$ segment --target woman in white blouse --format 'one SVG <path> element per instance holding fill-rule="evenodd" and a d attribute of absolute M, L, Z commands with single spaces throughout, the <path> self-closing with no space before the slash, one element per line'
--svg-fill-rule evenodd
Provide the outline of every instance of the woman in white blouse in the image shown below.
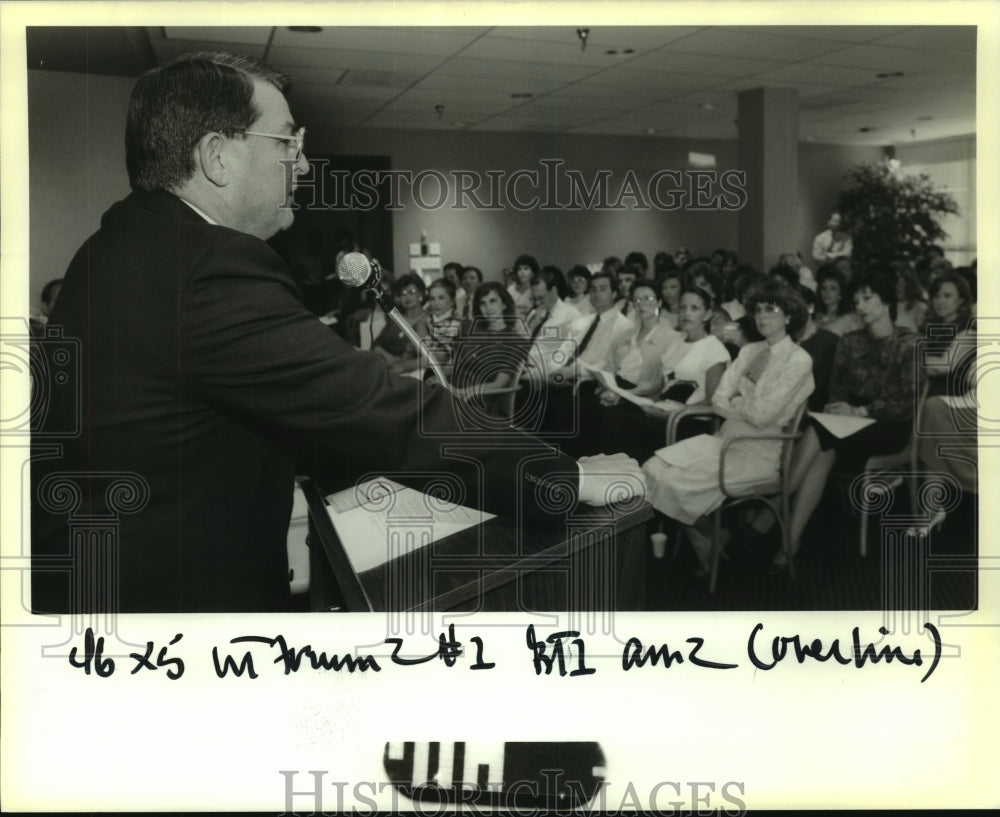
<path fill-rule="evenodd" d="M 748 435 L 767 435 L 781 431 L 813 390 L 812 359 L 791 338 L 801 327 L 808 315 L 802 298 L 782 282 L 771 281 L 749 298 L 747 308 L 764 340 L 746 345 L 722 377 L 712 399 L 713 412 L 725 419 L 715 436 L 701 435 L 662 449 L 642 465 L 648 481 L 648 497 L 657 510 L 685 526 L 703 571 L 707 572 L 711 543 L 705 516 L 720 506 L 724 498 L 719 483 L 719 459 L 721 446 L 727 438 Z M 748 488 L 773 479 L 779 468 L 781 441 L 745 439 L 731 445 L 725 463 L 726 486 Z"/>
<path fill-rule="evenodd" d="M 604 408 L 594 425 L 597 429 L 594 436 L 600 441 L 602 448 L 588 453 L 625 453 L 641 462 L 654 451 L 664 445 L 667 419 L 672 411 L 684 405 L 695 405 L 709 402 L 730 360 L 730 355 L 721 341 L 709 332 L 709 325 L 713 314 L 711 297 L 703 290 L 691 287 L 681 295 L 678 314 L 681 334 L 665 348 L 658 361 L 654 379 L 634 389 L 635 394 L 661 400 L 659 405 L 638 405 L 622 400 L 615 392 L 607 391 L 600 396 Z M 690 429 L 686 422 L 681 433 L 688 433 Z"/>
<path fill-rule="evenodd" d="M 608 368 L 620 388 L 642 395 L 657 393 L 661 380 L 661 358 L 665 351 L 681 340 L 681 335 L 659 317 L 661 302 L 654 283 L 640 278 L 632 285 L 630 299 L 634 310 L 636 330 L 609 352 Z M 614 453 L 606 450 L 610 444 L 609 429 L 621 419 L 604 407 L 618 404 L 619 395 L 602 385 L 588 382 L 581 384 L 578 411 L 579 424 L 576 439 L 567 446 L 567 450 L 577 456 L 600 453 Z"/>

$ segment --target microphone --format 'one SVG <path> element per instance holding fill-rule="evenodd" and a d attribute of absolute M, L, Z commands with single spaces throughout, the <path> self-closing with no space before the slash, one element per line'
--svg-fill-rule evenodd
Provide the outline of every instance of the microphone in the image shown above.
<path fill-rule="evenodd" d="M 382 287 L 382 270 L 377 260 L 370 260 L 361 252 L 350 252 L 342 256 L 337 266 L 337 276 L 346 286 L 354 288 L 358 287 L 370 290 L 381 307 L 388 313 L 392 310 L 393 306 Z"/>
<path fill-rule="evenodd" d="M 427 362 L 444 388 L 451 392 L 452 388 L 438 362 L 427 350 L 424 343 L 394 305 L 391 299 L 384 291 L 382 285 L 382 270 L 377 260 L 370 260 L 362 252 L 351 252 L 344 255 L 337 264 L 337 276 L 346 286 L 363 288 L 371 291 L 377 303 L 394 322 Z"/>

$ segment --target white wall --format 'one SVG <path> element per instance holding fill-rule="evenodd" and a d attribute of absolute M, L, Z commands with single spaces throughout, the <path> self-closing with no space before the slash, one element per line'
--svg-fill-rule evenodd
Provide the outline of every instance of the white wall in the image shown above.
<path fill-rule="evenodd" d="M 39 305 L 41 289 L 48 280 L 62 277 L 73 255 L 87 237 L 98 228 L 101 216 L 106 208 L 129 193 L 125 162 L 124 136 L 127 102 L 134 80 L 127 78 L 28 70 L 28 85 L 30 220 L 30 302 L 33 309 Z"/>
<path fill-rule="evenodd" d="M 682 244 L 697 253 L 707 253 L 716 247 L 735 248 L 737 240 L 737 216 L 733 212 L 681 210 L 672 213 L 652 207 L 646 211 L 631 209 L 634 199 L 624 201 L 631 208 L 620 211 L 520 210 L 506 205 L 503 210 L 451 210 L 454 199 L 434 211 L 417 207 L 404 184 L 401 210 L 394 213 L 394 270 L 407 267 L 407 244 L 418 241 L 423 229 L 430 241 L 441 242 L 443 261 L 456 260 L 481 267 L 488 277 L 495 277 L 521 253 L 534 254 L 542 264 L 552 263 L 565 269 L 574 264 L 599 261 L 611 254 L 623 257 L 631 250 L 644 251 L 650 260 L 658 250 L 676 251 Z M 609 170 L 610 199 L 616 199 L 631 170 L 644 190 L 654 172 L 663 169 L 687 170 L 689 150 L 716 154 L 718 171 L 737 168 L 735 142 L 526 134 L 463 132 L 346 130 L 341 132 L 309 134 L 316 153 L 390 155 L 393 169 L 412 171 L 415 175 L 428 168 L 444 172 L 451 192 L 455 191 L 454 170 L 476 170 L 484 180 L 479 199 L 488 200 L 486 170 L 502 171 L 505 182 L 517 170 L 537 171 L 544 179 L 543 158 L 563 161 L 559 171 L 578 170 L 589 184 L 598 170 Z M 425 199 L 433 201 L 439 187 L 430 179 L 425 186 Z M 521 200 L 528 200 L 535 188 L 526 181 L 519 188 Z M 560 202 L 569 201 L 569 191 L 561 186 L 557 195 Z M 665 200 L 668 183 L 661 190 Z"/>
<path fill-rule="evenodd" d="M 948 234 L 948 238 L 942 242 L 947 257 L 954 265 L 967 265 L 977 256 L 976 206 L 976 173 L 977 169 L 975 136 L 898 146 L 895 157 L 901 162 L 903 173 L 915 175 L 925 173 L 930 177 L 936 187 L 952 194 L 959 206 L 958 216 L 945 216 L 941 224 Z"/>

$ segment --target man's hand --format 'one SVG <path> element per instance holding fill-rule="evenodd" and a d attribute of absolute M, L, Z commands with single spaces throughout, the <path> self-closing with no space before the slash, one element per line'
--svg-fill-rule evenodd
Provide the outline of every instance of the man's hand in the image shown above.
<path fill-rule="evenodd" d="M 646 492 L 646 482 L 638 462 L 622 453 L 611 455 L 599 455 L 579 458 L 578 462 L 580 473 L 579 500 L 587 504 L 600 506 L 630 500 L 636 497 L 644 497 Z"/>

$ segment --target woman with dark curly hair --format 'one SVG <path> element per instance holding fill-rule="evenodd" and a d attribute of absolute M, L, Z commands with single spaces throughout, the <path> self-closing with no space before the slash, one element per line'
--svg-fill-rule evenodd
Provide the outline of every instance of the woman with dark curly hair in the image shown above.
<path fill-rule="evenodd" d="M 848 473 L 860 472 L 869 456 L 900 451 L 912 435 L 912 418 L 916 389 L 914 352 L 917 335 L 909 330 L 895 325 L 896 289 L 893 275 L 875 269 L 855 277 L 851 282 L 850 295 L 864 329 L 845 334 L 840 339 L 835 353 L 825 414 L 871 418 L 874 422 L 845 437 L 835 436 L 815 417 L 811 421 L 796 449 L 791 481 L 798 488 L 793 503 L 790 524 L 791 554 L 797 553 L 804 528 L 822 497 L 829 473 L 837 461 Z M 775 556 L 775 569 L 787 565 L 784 553 Z"/>
<path fill-rule="evenodd" d="M 961 274 L 950 272 L 935 278 L 930 287 L 929 296 L 931 313 L 926 322 L 937 326 L 952 325 L 957 333 L 967 329 L 972 316 L 973 298 L 968 281 Z"/>
<path fill-rule="evenodd" d="M 517 317 L 514 302 L 508 290 L 499 282 L 491 281 L 480 285 L 473 295 L 473 319 L 465 328 L 454 350 L 454 365 L 452 383 L 461 396 L 479 401 L 491 413 L 499 413 L 496 400 L 488 395 L 491 391 L 512 387 L 517 372 L 527 352 L 528 340 L 523 330 L 523 321 Z"/>
<path fill-rule="evenodd" d="M 721 446 L 729 437 L 779 434 L 814 389 L 811 357 L 791 339 L 803 327 L 808 315 L 802 298 L 781 281 L 770 281 L 748 299 L 747 308 L 764 340 L 746 345 L 724 373 L 711 401 L 714 413 L 725 419 L 716 435 L 700 435 L 662 449 L 642 465 L 648 481 L 648 497 L 658 511 L 688 527 L 686 531 L 705 572 L 711 545 L 704 516 L 719 507 L 724 498 L 719 482 L 719 459 Z M 724 465 L 727 487 L 746 488 L 772 480 L 778 472 L 781 442 L 767 439 L 742 439 L 731 446 Z"/>
<path fill-rule="evenodd" d="M 525 318 L 534 306 L 531 290 L 531 281 L 539 272 L 540 267 L 536 259 L 530 255 L 520 255 L 514 262 L 512 280 L 507 290 L 512 299 L 518 316 Z"/>
<path fill-rule="evenodd" d="M 825 264 L 817 271 L 817 288 L 818 300 L 813 317 L 818 326 L 839 335 L 862 328 L 860 320 L 852 310 L 847 294 L 847 278 L 832 264 Z"/>
<path fill-rule="evenodd" d="M 373 343 L 372 350 L 384 358 L 388 363 L 391 371 L 400 374 L 415 371 L 419 366 L 418 351 L 414 345 L 394 321 L 387 321 L 384 328 Z M 410 273 L 402 276 L 393 284 L 393 292 L 396 304 L 403 316 L 419 337 L 427 335 L 427 315 L 422 306 L 426 291 L 426 286 L 420 276 Z"/>

